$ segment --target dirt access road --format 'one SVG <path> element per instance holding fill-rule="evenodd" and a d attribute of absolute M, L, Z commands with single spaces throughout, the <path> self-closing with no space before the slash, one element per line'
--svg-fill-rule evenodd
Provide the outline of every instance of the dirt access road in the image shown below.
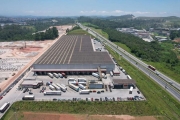
<path fill-rule="evenodd" d="M 88 115 L 72 114 L 66 114 L 50 113 L 41 113 L 27 112 L 23 112 L 23 116 L 25 116 L 21 119 L 24 120 L 156 120 L 155 117 L 151 116 L 140 116 L 136 117 L 128 115 Z"/>

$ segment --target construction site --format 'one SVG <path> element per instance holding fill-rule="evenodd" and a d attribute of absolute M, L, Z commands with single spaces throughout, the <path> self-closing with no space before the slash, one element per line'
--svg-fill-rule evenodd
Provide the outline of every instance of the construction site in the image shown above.
<path fill-rule="evenodd" d="M 59 34 L 59 37 L 55 40 L 36 41 L 23 41 L 5 42 L 0 42 L 0 91 L 1 91 L 7 87 L 10 84 L 15 81 L 15 80 L 19 75 L 23 73 L 23 71 L 31 67 L 32 63 L 52 45 L 58 38 L 64 34 L 67 28 L 71 28 L 73 26 L 56 26 L 58 30 Z"/>

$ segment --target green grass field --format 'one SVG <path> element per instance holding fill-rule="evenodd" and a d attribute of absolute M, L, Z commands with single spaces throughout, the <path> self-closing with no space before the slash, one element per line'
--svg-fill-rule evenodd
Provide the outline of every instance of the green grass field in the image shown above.
<path fill-rule="evenodd" d="M 179 120 L 180 116 L 180 103 L 167 93 L 165 89 L 161 87 L 151 79 L 140 71 L 125 60 L 122 58 L 119 59 L 119 55 L 113 51 L 108 47 L 106 47 L 113 57 L 115 58 L 119 65 L 121 65 L 132 78 L 137 82 L 137 86 L 147 99 L 147 101 L 142 101 L 120 102 L 88 102 L 84 101 L 76 102 L 64 102 L 42 101 L 36 101 L 38 102 L 31 101 L 20 101 L 13 104 L 9 110 L 2 119 L 3 120 L 14 120 L 15 113 L 16 111 L 16 115 L 19 120 L 23 118 L 23 117 L 22 111 L 45 112 L 70 113 L 79 114 L 102 114 L 102 115 L 106 114 L 119 115 L 123 114 L 137 116 L 154 116 L 158 119 L 163 120 L 169 120 L 167 119 L 175 120 Z M 118 96 L 121 97 L 121 95 Z"/>
<path fill-rule="evenodd" d="M 98 33 L 104 37 L 108 39 L 109 39 L 109 35 L 105 32 L 100 29 L 96 29 L 92 27 L 90 27 L 90 28 Z"/>
<path fill-rule="evenodd" d="M 89 27 L 99 28 L 99 27 L 93 24 L 85 22 L 86 23 L 82 23 L 82 25 Z"/>
<path fill-rule="evenodd" d="M 73 30 L 68 33 L 68 35 L 90 35 L 92 39 L 93 38 L 95 38 L 93 36 L 86 31 L 85 31 L 81 29 L 75 29 L 77 30 Z"/>
<path fill-rule="evenodd" d="M 96 29 L 99 28 L 99 27 L 93 24 L 89 23 L 83 23 L 81 24 L 90 28 L 98 33 L 104 37 L 108 39 L 109 39 L 109 35 L 105 32 L 101 30 L 103 29 Z"/>

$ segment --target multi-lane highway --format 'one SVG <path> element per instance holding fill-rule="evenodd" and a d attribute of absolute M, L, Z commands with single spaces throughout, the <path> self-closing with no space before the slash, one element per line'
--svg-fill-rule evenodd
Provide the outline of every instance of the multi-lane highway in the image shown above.
<path fill-rule="evenodd" d="M 149 69 L 147 64 L 145 64 L 145 63 L 134 56 L 130 54 L 110 41 L 102 36 L 98 33 L 91 29 L 82 25 L 83 24 L 77 23 L 82 29 L 88 31 L 88 33 L 89 33 L 96 37 L 103 42 L 108 46 L 115 51 L 125 59 L 140 70 L 142 71 L 151 78 L 155 81 L 165 89 L 172 95 L 177 99 L 180 101 L 180 84 L 176 82 L 170 78 L 160 72 L 156 70 L 157 71 L 151 71 L 153 70 Z"/>

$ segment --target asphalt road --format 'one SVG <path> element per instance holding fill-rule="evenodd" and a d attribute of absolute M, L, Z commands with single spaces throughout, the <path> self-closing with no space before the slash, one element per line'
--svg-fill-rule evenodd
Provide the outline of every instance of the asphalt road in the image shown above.
<path fill-rule="evenodd" d="M 87 30 L 88 28 L 88 32 L 93 35 L 95 36 L 103 42 L 110 47 L 125 59 L 140 70 L 142 71 L 151 78 L 155 81 L 161 86 L 164 88 L 172 95 L 178 100 L 180 101 L 180 84 L 176 82 L 170 78 L 160 72 L 156 70 L 157 71 L 153 71 L 149 69 L 147 64 L 146 64 L 142 61 L 130 54 L 121 48 L 116 45 L 105 38 L 103 37 L 99 34 L 91 29 L 81 25 L 79 22 L 78 24 L 82 29 Z M 159 75 L 155 74 L 158 73 Z"/>

